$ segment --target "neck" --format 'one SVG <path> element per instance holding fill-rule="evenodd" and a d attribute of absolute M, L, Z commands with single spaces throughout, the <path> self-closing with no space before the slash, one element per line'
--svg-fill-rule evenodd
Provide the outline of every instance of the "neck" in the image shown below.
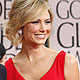
<path fill-rule="evenodd" d="M 26 44 L 22 45 L 22 49 L 20 53 L 23 55 L 21 56 L 23 56 L 28 59 L 28 60 L 32 62 L 33 60 L 41 58 L 44 54 L 43 55 L 44 52 L 44 47 L 45 49 L 44 45 L 33 46 L 25 45 Z M 41 52 L 42 50 L 43 52 L 43 53 Z"/>

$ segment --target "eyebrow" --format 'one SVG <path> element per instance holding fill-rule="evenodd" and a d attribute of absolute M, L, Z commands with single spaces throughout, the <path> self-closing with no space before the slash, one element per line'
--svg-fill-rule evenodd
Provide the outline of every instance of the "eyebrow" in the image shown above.
<path fill-rule="evenodd" d="M 45 21 L 50 20 L 52 19 L 49 18 L 47 19 L 45 19 Z M 39 20 L 40 22 L 40 19 L 37 19 L 37 22 Z"/>
<path fill-rule="evenodd" d="M 45 20 L 52 20 L 49 18 L 47 19 Z"/>

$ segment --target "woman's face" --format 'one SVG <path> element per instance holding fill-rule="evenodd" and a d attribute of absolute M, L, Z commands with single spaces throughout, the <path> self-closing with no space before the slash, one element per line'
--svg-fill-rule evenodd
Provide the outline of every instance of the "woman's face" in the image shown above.
<path fill-rule="evenodd" d="M 23 37 L 23 42 L 27 43 L 27 44 L 31 43 L 35 43 L 40 45 L 41 44 L 45 44 L 45 42 L 49 36 L 51 31 L 51 22 L 49 12 L 46 10 L 43 15 L 42 15 L 39 17 L 34 21 L 28 23 L 24 26 L 23 33 L 24 39 Z"/>

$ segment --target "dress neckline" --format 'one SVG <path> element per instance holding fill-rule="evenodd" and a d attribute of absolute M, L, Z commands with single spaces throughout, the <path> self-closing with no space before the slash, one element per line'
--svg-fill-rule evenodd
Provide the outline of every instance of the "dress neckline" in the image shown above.
<path fill-rule="evenodd" d="M 57 58 L 60 54 L 61 53 L 65 51 L 62 51 L 58 53 L 55 58 L 51 66 L 47 72 L 43 75 L 41 76 L 40 80 L 43 78 L 45 77 L 43 76 L 45 76 L 52 70 L 53 66 L 55 63 Z M 12 58 L 10 58 L 12 65 L 13 66 L 15 70 L 22 79 L 25 80 L 25 78 L 19 73 L 14 64 Z"/>

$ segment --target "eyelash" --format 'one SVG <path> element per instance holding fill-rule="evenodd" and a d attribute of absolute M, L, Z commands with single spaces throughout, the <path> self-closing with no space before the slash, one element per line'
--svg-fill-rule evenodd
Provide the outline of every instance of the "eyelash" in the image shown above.
<path fill-rule="evenodd" d="M 35 24 L 40 22 L 38 21 L 34 21 L 32 22 L 31 23 Z"/>
<path fill-rule="evenodd" d="M 30 23 L 36 24 L 40 22 L 38 21 L 34 21 Z M 50 21 L 45 21 L 45 23 L 49 24 L 50 23 L 52 22 Z"/>
<path fill-rule="evenodd" d="M 46 23 L 51 23 L 51 21 L 46 21 Z"/>

